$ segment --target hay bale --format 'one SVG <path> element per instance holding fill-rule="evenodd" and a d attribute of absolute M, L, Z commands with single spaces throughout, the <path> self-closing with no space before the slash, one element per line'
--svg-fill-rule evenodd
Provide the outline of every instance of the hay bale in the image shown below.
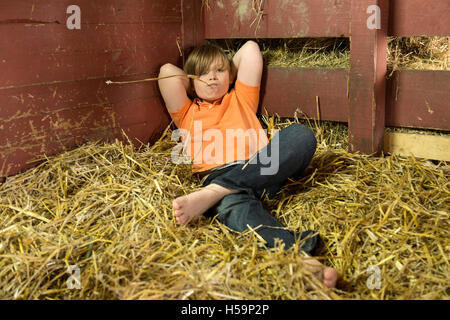
<path fill-rule="evenodd" d="M 199 181 L 186 165 L 173 165 L 169 156 L 174 143 L 170 141 L 170 128 L 156 144 L 136 150 L 119 142 L 109 144 L 91 143 L 47 159 L 37 167 L 7 179 L 0 187 L 0 297 L 8 299 L 421 299 L 449 299 L 449 273 L 449 175 L 442 169 L 416 159 L 395 157 L 375 158 L 345 152 L 345 128 L 336 128 L 330 123 L 309 123 L 318 136 L 319 148 L 305 176 L 297 181 L 290 181 L 274 200 L 263 200 L 271 212 L 293 230 L 317 229 L 324 239 L 319 258 L 325 264 L 335 267 L 342 276 L 338 289 L 329 290 L 323 287 L 303 266 L 303 257 L 292 250 L 286 252 L 279 248 L 264 250 L 259 248 L 260 240 L 251 230 L 243 234 L 231 231 L 216 221 L 199 220 L 187 227 L 177 227 L 171 212 L 171 199 L 198 189 Z M 371 266 L 380 268 L 380 289 L 367 287 Z M 71 264 L 80 267 L 80 290 L 69 286 L 73 273 L 67 271 Z M 271 119 L 276 128 L 305 120 L 293 119 Z M 331 129 L 338 134 L 330 136 Z"/>
<path fill-rule="evenodd" d="M 256 39 L 261 49 L 265 63 L 267 66 L 288 67 L 317 68 L 344 68 L 348 69 L 350 66 L 350 43 L 349 38 L 290 38 L 286 39 Z M 441 37 L 437 36 L 431 37 L 418 36 L 408 38 L 388 37 L 387 65 L 391 75 L 393 71 L 405 69 L 426 70 L 449 70 L 450 64 L 450 48 L 449 50 L 450 37 Z M 224 48 L 232 56 L 247 39 L 227 39 L 225 40 L 209 40 L 210 43 L 214 43 Z"/>
<path fill-rule="evenodd" d="M 252 39 L 259 44 L 265 65 L 269 66 L 286 67 L 321 68 L 349 68 L 350 52 L 350 44 L 348 38 L 291 38 L 289 39 Z M 228 53 L 231 58 L 235 53 L 248 39 L 228 39 L 222 40 L 208 40 L 208 42 L 222 47 Z"/>
<path fill-rule="evenodd" d="M 406 38 L 400 38 L 390 37 L 388 40 L 388 69 L 394 71 L 403 69 L 424 70 L 449 70 L 450 64 L 450 50 L 449 46 L 450 42 L 450 37 L 443 37 L 435 36 L 431 37 L 419 36 Z"/>

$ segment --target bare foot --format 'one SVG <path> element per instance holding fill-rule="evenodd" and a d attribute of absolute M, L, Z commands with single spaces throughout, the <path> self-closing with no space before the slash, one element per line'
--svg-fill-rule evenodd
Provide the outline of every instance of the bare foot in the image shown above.
<path fill-rule="evenodd" d="M 319 278 L 319 280 L 323 282 L 326 287 L 331 288 L 335 288 L 338 277 L 338 273 L 336 269 L 329 267 L 327 267 L 322 264 L 317 260 L 316 259 L 308 258 L 309 259 L 305 260 L 305 265 L 307 269 Z"/>
<path fill-rule="evenodd" d="M 213 206 L 225 196 L 229 194 L 240 192 L 238 191 L 225 188 L 215 184 L 211 184 L 204 188 L 188 195 L 176 198 L 172 203 L 176 220 L 181 225 L 185 225 L 195 218 L 200 216 Z"/>

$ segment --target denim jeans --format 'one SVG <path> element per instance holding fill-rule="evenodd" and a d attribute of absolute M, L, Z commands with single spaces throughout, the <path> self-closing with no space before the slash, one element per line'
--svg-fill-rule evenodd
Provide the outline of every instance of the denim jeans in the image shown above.
<path fill-rule="evenodd" d="M 268 247 L 275 247 L 275 239 L 280 239 L 284 244 L 284 248 L 288 249 L 293 246 L 298 238 L 305 239 L 300 249 L 313 255 L 319 240 L 319 234 L 310 230 L 299 233 L 295 233 L 287 229 L 273 216 L 264 208 L 261 198 L 263 194 L 267 194 L 269 198 L 275 196 L 287 181 L 288 178 L 297 179 L 308 166 L 316 150 L 316 139 L 310 128 L 300 124 L 292 124 L 277 133 L 249 164 L 238 164 L 211 172 L 202 185 L 216 184 L 229 189 L 239 190 L 239 193 L 227 195 L 204 215 L 211 217 L 217 215 L 217 219 L 231 229 L 240 232 L 245 231 L 249 226 L 253 229 L 265 240 Z M 278 161 L 278 170 L 265 174 L 261 173 L 270 166 L 267 162 L 268 157 Z M 278 153 L 278 158 L 274 152 Z"/>

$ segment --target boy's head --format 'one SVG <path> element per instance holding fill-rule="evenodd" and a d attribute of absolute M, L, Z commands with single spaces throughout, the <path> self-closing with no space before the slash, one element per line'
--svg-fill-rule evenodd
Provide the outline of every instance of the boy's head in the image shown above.
<path fill-rule="evenodd" d="M 221 98 L 226 94 L 233 79 L 230 75 L 231 71 L 231 62 L 224 51 L 219 47 L 212 45 L 205 45 L 195 48 L 189 56 L 185 63 L 184 70 L 187 74 L 199 76 L 202 81 L 192 81 L 193 87 L 197 96 L 204 101 L 212 103 L 214 101 Z"/>

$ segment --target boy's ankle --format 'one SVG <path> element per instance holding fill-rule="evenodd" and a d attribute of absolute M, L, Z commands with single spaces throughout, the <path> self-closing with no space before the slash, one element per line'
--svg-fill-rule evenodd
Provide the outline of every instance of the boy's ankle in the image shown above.
<path fill-rule="evenodd" d="M 226 188 L 217 184 L 213 184 L 210 184 L 204 188 L 213 191 L 224 196 L 227 195 L 237 193 L 240 191 L 238 190 L 237 190 Z"/>

